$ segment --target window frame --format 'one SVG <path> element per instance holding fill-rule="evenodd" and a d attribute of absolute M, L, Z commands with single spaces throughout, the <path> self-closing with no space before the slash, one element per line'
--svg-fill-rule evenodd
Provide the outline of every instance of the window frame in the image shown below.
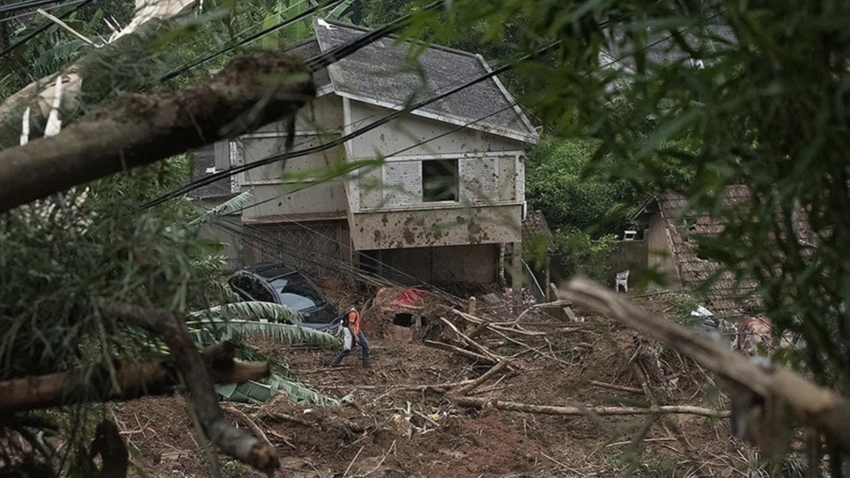
<path fill-rule="evenodd" d="M 460 158 L 435 158 L 433 159 L 422 159 L 420 162 L 420 178 L 422 194 L 420 199 L 422 204 L 456 204 L 461 202 L 461 163 Z M 454 199 L 428 199 L 426 184 L 426 163 L 450 163 L 454 165 L 453 170 L 454 186 L 453 184 Z M 449 177 L 447 176 L 436 176 L 433 178 Z"/>

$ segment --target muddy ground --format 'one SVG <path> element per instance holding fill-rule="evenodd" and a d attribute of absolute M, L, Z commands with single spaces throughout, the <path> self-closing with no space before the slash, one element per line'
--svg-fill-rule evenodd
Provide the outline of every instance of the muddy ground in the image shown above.
<path fill-rule="evenodd" d="M 360 368 L 356 350 L 340 370 L 326 367 L 336 351 L 258 343 L 262 351 L 288 362 L 295 376 L 318 391 L 338 398 L 353 392 L 354 402 L 338 408 L 293 405 L 283 395 L 259 406 L 228 405 L 245 413 L 227 412 L 238 426 L 256 425 L 277 448 L 287 477 L 579 477 L 636 476 L 640 477 L 757 476 L 753 450 L 730 438 L 728 420 L 689 415 L 599 417 L 589 412 L 583 416 L 555 416 L 459 407 L 443 389 L 406 389 L 402 387 L 458 382 L 478 377 L 490 367 L 423 344 L 424 338 L 454 342 L 453 332 L 430 315 L 427 329 L 414 331 L 414 342 L 406 343 L 383 338 L 375 331 L 387 328 L 373 317 L 364 326 L 373 348 L 373 369 Z M 477 340 L 496 354 L 514 357 L 515 371 L 499 374 L 471 395 L 542 405 L 616 406 L 689 405 L 722 410 L 728 405 L 713 378 L 687 359 L 643 339 L 608 318 L 577 310 L 584 323 L 566 323 L 542 314 L 525 314 L 520 325 L 524 333 L 483 333 Z M 115 406 L 119 425 L 135 453 L 133 462 L 149 476 L 202 477 L 211 476 L 181 397 L 148 398 Z M 261 476 L 221 456 L 225 477 Z M 671 308 L 661 295 L 637 300 L 660 315 Z M 475 325 L 444 313 L 460 330 L 469 332 Z"/>

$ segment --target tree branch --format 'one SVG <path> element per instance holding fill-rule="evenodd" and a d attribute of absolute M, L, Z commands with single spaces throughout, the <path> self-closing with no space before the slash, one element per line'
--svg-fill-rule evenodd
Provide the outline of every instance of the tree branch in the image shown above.
<path fill-rule="evenodd" d="M 315 95 L 315 88 L 303 62 L 297 57 L 271 53 L 251 57 L 235 59 L 216 77 L 186 90 L 146 95 L 128 95 L 120 97 L 106 109 L 92 114 L 53 137 L 37 139 L 24 146 L 0 151 L 0 213 L 62 190 L 135 167 L 149 164 L 282 118 L 291 117 Z"/>
<path fill-rule="evenodd" d="M 588 416 L 597 415 L 602 416 L 664 414 L 686 414 L 722 418 L 730 416 L 729 411 L 721 411 L 692 406 L 666 406 L 646 408 L 642 407 L 578 407 L 537 405 L 486 398 L 476 398 L 464 396 L 455 396 L 450 398 L 457 404 L 464 407 L 481 408 L 492 407 L 501 410 L 538 414 L 559 415 L 573 415 Z"/>
<path fill-rule="evenodd" d="M 749 358 L 735 352 L 722 343 L 699 335 L 684 327 L 659 317 L 653 316 L 629 303 L 626 299 L 587 280 L 579 278 L 571 280 L 566 289 L 566 295 L 579 304 L 614 316 L 626 324 L 669 347 L 689 356 L 702 365 L 767 399 L 778 399 L 788 404 L 802 421 L 822 432 L 836 445 L 846 453 L 850 453 L 850 405 L 848 401 L 831 390 L 814 384 L 783 366 L 774 365 L 768 370 Z"/>
<path fill-rule="evenodd" d="M 108 368 L 103 365 L 97 366 L 90 375 L 90 380 L 81 383 L 79 371 L 69 371 L 0 382 L 0 414 L 96 401 L 129 400 L 149 395 L 159 395 L 172 393 L 178 383 L 177 367 L 173 358 L 149 362 L 117 364 L 114 385 L 111 380 Z M 226 342 L 217 346 L 203 350 L 202 357 L 206 369 L 217 383 L 240 383 L 268 376 L 270 372 L 268 363 L 238 363 L 233 360 L 233 344 Z"/>
<path fill-rule="evenodd" d="M 179 314 L 170 311 L 158 309 L 147 309 L 129 304 L 102 301 L 99 305 L 104 312 L 114 316 L 123 321 L 143 327 L 159 334 L 171 350 L 200 425 L 209 438 L 227 454 L 269 475 L 281 466 L 274 447 L 240 429 L 231 426 L 224 417 L 213 386 L 213 381 L 203 364 L 203 359 L 193 344 L 186 328 L 184 318 Z"/>

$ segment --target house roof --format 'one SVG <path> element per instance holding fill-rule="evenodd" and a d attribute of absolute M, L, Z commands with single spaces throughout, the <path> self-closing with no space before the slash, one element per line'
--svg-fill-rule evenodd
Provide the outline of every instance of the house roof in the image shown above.
<path fill-rule="evenodd" d="M 296 55 L 305 60 L 321 55 L 322 51 L 316 38 L 312 37 L 292 45 L 287 51 Z M 317 90 L 317 95 L 321 95 L 326 92 L 331 83 L 328 71 L 325 67 L 319 71 L 313 74 L 313 80 Z"/>
<path fill-rule="evenodd" d="M 707 215 L 696 218 L 684 218 L 687 199 L 681 193 L 669 191 L 654 197 L 655 204 L 666 224 L 671 242 L 672 254 L 675 262 L 682 288 L 686 292 L 695 293 L 703 283 L 721 270 L 722 266 L 718 263 L 698 258 L 697 242 L 689 239 L 689 235 L 716 235 L 722 232 L 724 228 L 723 222 Z M 742 316 L 756 295 L 757 282 L 746 278 L 738 284 L 731 272 L 723 272 L 704 295 L 707 308 L 719 318 Z M 731 208 L 749 200 L 750 192 L 745 186 L 731 186 L 725 190 L 722 201 L 723 206 Z M 654 204 L 646 203 L 650 208 Z"/>
<path fill-rule="evenodd" d="M 428 47 L 411 62 L 410 42 L 399 42 L 396 37 L 386 37 L 376 41 L 328 67 L 329 79 L 335 94 L 355 100 L 398 110 L 404 108 L 411 100 L 416 101 L 447 91 L 490 72 L 490 68 L 481 56 L 437 46 Z M 538 142 L 538 133 L 519 108 L 498 78 L 492 77 L 412 112 L 412 114 L 527 142 Z M 320 50 L 325 52 L 360 36 L 369 30 L 320 19 L 314 19 L 315 40 Z M 303 45 L 301 51 L 308 52 L 316 47 Z"/>
<path fill-rule="evenodd" d="M 535 247 L 541 240 L 545 240 L 546 250 L 547 253 L 555 253 L 555 247 L 552 234 L 542 211 L 534 210 L 527 213 L 526 217 L 522 222 L 522 240 L 523 252 L 528 254 L 537 252 Z"/>
<path fill-rule="evenodd" d="M 723 220 L 707 215 L 696 217 L 685 215 L 687 200 L 681 193 L 669 191 L 652 197 L 643 203 L 633 217 L 659 213 L 666 225 L 670 240 L 671 250 L 682 288 L 686 292 L 696 292 L 704 282 L 716 274 L 720 274 L 704 295 L 707 307 L 718 317 L 738 317 L 746 314 L 748 309 L 759 303 L 757 291 L 758 283 L 754 280 L 746 278 L 737 280 L 731 272 L 721 272 L 722 266 L 718 263 L 698 258 L 697 241 L 689 240 L 689 236 L 713 236 L 722 233 L 725 227 Z M 735 185 L 726 188 L 721 199 L 722 208 L 733 210 L 749 205 L 752 195 L 747 186 Z M 810 245 L 810 228 L 805 214 L 801 214 L 797 219 L 798 240 L 804 245 Z M 765 247 L 774 247 L 767 243 Z"/>
<path fill-rule="evenodd" d="M 194 151 L 192 179 L 195 180 L 202 179 L 215 171 L 215 162 L 214 145 L 208 145 Z M 209 184 L 196 188 L 189 192 L 189 196 L 196 199 L 222 198 L 232 196 L 230 177 L 225 177 Z"/>

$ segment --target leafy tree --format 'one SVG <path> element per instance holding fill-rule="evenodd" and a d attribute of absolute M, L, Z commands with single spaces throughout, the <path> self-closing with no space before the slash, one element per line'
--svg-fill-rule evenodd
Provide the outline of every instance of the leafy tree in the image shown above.
<path fill-rule="evenodd" d="M 546 55 L 528 63 L 521 71 L 543 79 L 522 101 L 537 108 L 546 125 L 563 135 L 596 138 L 601 146 L 593 162 L 609 156 L 612 175 L 631 174 L 647 184 L 664 184 L 665 169 L 658 164 L 673 159 L 693 172 L 692 180 L 684 189 L 689 199 L 690 215 L 710 214 L 724 219 L 727 225 L 720 237 L 700 239 L 704 257 L 718 261 L 738 279 L 756 278 L 765 309 L 781 333 L 788 330 L 804 338 L 806 364 L 818 380 L 846 393 L 850 378 L 850 318 L 846 304 L 850 298 L 850 263 L 845 258 L 850 246 L 850 148 L 845 138 L 847 118 L 846 85 L 850 78 L 847 61 L 850 33 L 842 24 L 850 17 L 850 4 L 815 0 L 730 2 L 567 1 L 563 2 L 512 0 L 477 1 L 455 0 L 448 15 L 424 11 L 408 34 L 419 36 L 430 28 L 436 36 L 482 21 L 494 31 L 500 19 L 523 18 L 518 45 L 530 52 L 556 41 Z M 732 184 L 745 184 L 753 194 L 750 201 L 732 208 L 723 202 L 723 189 Z M 617 51 L 618 68 L 604 68 L 601 51 Z M 837 450 L 833 455 L 833 476 L 846 476 Z M 611 106 L 620 100 L 631 106 L 630 114 L 616 115 Z M 670 151 L 665 145 L 685 140 L 690 147 Z M 658 49 L 679 54 L 660 59 Z"/>

